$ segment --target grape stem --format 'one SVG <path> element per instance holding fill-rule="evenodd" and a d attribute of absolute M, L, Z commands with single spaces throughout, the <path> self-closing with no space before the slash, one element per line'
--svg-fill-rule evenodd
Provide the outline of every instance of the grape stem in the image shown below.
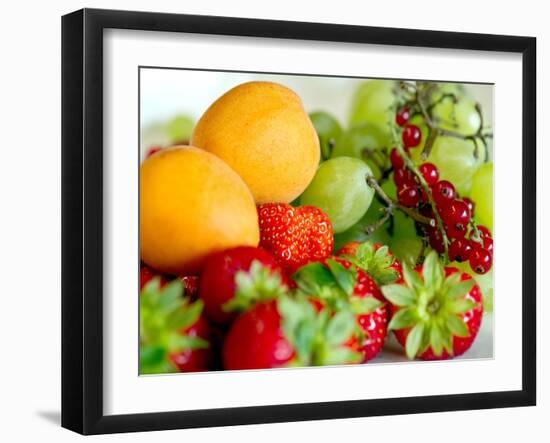
<path fill-rule="evenodd" d="M 448 263 L 448 248 L 450 243 L 445 230 L 443 222 L 437 210 L 437 206 L 433 198 L 431 189 L 418 169 L 404 148 L 396 133 L 395 127 L 392 124 L 392 135 L 396 143 L 396 149 L 403 160 L 407 168 L 411 170 L 414 173 L 428 198 L 429 203 L 433 209 L 437 224 L 437 227 L 442 236 L 444 248 L 444 257 L 445 263 Z"/>
<path fill-rule="evenodd" d="M 369 235 L 371 234 L 379 228 L 392 216 L 395 209 L 399 209 L 414 220 L 427 225 L 435 227 L 435 220 L 424 216 L 412 209 L 402 205 L 390 198 L 380 186 L 374 177 L 367 174 L 366 179 L 367 184 L 371 187 L 384 202 L 386 205 L 383 209 L 384 215 L 374 223 L 365 227 L 365 232 Z"/>
<path fill-rule="evenodd" d="M 484 161 L 488 161 L 488 148 L 487 139 L 493 137 L 492 132 L 484 132 L 485 127 L 480 103 L 475 103 L 475 109 L 480 119 L 480 124 L 478 129 L 474 134 L 464 135 L 458 132 L 439 127 L 434 121 L 431 115 L 431 109 L 434 107 L 427 108 L 425 104 L 424 99 L 427 94 L 423 92 L 421 87 L 417 87 L 415 97 L 410 105 L 417 105 L 428 128 L 429 134 L 421 155 L 424 161 L 428 158 L 435 140 L 439 135 L 457 138 L 464 140 L 468 140 L 474 142 L 474 157 L 479 159 L 479 143 L 481 142 L 485 149 L 485 157 Z M 455 104 L 458 100 L 454 94 L 444 94 L 438 102 L 450 96 Z"/>

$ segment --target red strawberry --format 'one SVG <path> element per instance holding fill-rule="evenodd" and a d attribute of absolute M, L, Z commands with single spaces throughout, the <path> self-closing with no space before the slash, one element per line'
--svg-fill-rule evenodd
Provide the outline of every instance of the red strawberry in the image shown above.
<path fill-rule="evenodd" d="M 289 366 L 329 365 L 355 363 L 360 359 L 360 355 L 345 345 L 353 333 L 354 321 L 352 314 L 346 310 L 332 317 L 327 309 L 318 310 L 319 306 L 303 298 L 292 299 L 286 295 L 278 299 L 260 303 L 240 315 L 233 323 L 226 337 L 222 354 L 224 367 L 230 370 L 259 369 Z"/>
<path fill-rule="evenodd" d="M 175 279 L 161 287 L 160 277 L 156 277 L 143 287 L 140 294 L 140 373 L 147 374 L 174 372 L 193 372 L 207 370 L 210 362 L 211 354 L 209 347 L 210 334 L 208 325 L 202 315 L 203 305 L 202 301 L 191 302 L 190 297 L 183 296 L 184 290 L 183 284 L 179 279 Z"/>
<path fill-rule="evenodd" d="M 354 266 L 349 261 L 336 257 L 326 260 L 322 263 L 312 263 L 303 267 L 294 275 L 298 286 L 302 291 L 320 299 L 336 313 L 344 310 L 354 314 L 356 326 L 356 333 L 346 344 L 362 353 L 362 362 L 368 361 L 375 357 L 382 349 L 387 332 L 388 313 L 383 295 L 374 280 L 363 270 Z"/>
<path fill-rule="evenodd" d="M 183 282 L 185 290 L 185 295 L 189 296 L 194 300 L 198 298 L 199 284 L 199 277 L 192 275 L 185 275 L 178 278 Z"/>
<path fill-rule="evenodd" d="M 389 248 L 379 243 L 353 241 L 346 244 L 336 253 L 337 256 L 342 257 L 351 262 L 369 274 L 379 286 L 395 282 L 402 282 L 402 268 L 401 264 L 389 250 Z"/>
<path fill-rule="evenodd" d="M 161 287 L 165 285 L 168 281 L 166 277 L 144 264 L 140 264 L 140 290 L 150 281 L 155 277 L 159 277 Z"/>
<path fill-rule="evenodd" d="M 418 267 L 413 271 L 403 264 L 404 282 L 382 287 L 383 294 L 391 303 L 393 315 L 388 328 L 394 330 L 397 339 L 405 348 L 407 356 L 411 359 L 416 357 L 427 360 L 446 359 L 460 355 L 470 348 L 479 330 L 483 311 L 480 289 L 469 275 L 451 267 L 444 267 L 440 262 L 436 252 L 432 251 L 427 257 L 422 267 Z"/>
<path fill-rule="evenodd" d="M 294 207 L 285 203 L 269 203 L 258 206 L 260 233 L 260 246 L 272 253 L 285 270 L 293 272 L 305 264 L 328 257 L 332 252 L 334 242 L 332 229 L 332 225 L 327 215 L 318 208 L 311 206 Z"/>
<path fill-rule="evenodd" d="M 212 353 L 210 348 L 201 348 L 197 349 L 187 348 L 178 352 L 174 352 L 169 355 L 169 358 L 172 362 L 179 370 L 181 372 L 198 372 L 207 370 L 208 367 L 211 360 Z M 210 328 L 207 322 L 201 314 L 197 321 L 190 326 L 183 328 L 180 332 L 182 335 L 190 338 L 198 338 L 210 342 Z"/>
<path fill-rule="evenodd" d="M 246 310 L 252 304 L 260 300 L 266 300 L 277 297 L 286 292 L 286 286 L 282 283 L 286 278 L 274 258 L 267 252 L 260 248 L 244 246 L 230 249 L 214 254 L 208 258 L 201 275 L 199 294 L 205 305 L 205 313 L 211 321 L 221 324 L 227 323 L 233 319 L 238 312 Z"/>

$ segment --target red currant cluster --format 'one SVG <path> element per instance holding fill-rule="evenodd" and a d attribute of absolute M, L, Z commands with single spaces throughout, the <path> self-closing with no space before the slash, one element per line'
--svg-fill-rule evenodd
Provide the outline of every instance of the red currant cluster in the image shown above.
<path fill-rule="evenodd" d="M 451 261 L 463 262 L 468 260 L 472 269 L 479 274 L 484 274 L 489 271 L 492 265 L 493 249 L 493 242 L 490 231 L 484 226 L 473 226 L 472 221 L 474 210 L 474 202 L 467 198 L 460 198 L 451 182 L 444 180 L 439 180 L 439 171 L 434 164 L 426 162 L 420 165 L 418 169 L 430 189 L 431 196 L 443 224 L 446 236 L 450 242 L 448 248 L 448 254 Z M 397 188 L 397 199 L 401 205 L 411 208 L 416 207 L 423 216 L 434 219 L 435 215 L 430 199 L 416 174 L 408 168 L 396 148 L 393 148 L 390 154 L 390 160 L 394 170 L 393 178 Z M 412 148 L 418 146 L 421 140 L 421 132 L 417 126 L 408 124 L 410 114 L 409 109 L 405 106 L 396 113 L 396 123 L 403 127 L 402 136 L 403 145 L 406 153 Z M 443 236 L 438 226 L 421 225 L 432 248 L 440 253 L 444 253 L 445 249 Z"/>

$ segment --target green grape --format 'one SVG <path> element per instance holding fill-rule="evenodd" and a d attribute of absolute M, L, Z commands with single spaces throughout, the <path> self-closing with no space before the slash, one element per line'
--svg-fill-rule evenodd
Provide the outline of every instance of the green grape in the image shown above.
<path fill-rule="evenodd" d="M 391 238 L 386 228 L 390 222 L 385 222 L 384 226 L 376 230 L 371 234 L 366 234 L 365 229 L 367 226 L 376 222 L 382 215 L 383 204 L 378 199 L 373 198 L 371 205 L 363 217 L 356 223 L 344 232 L 334 235 L 334 250 L 336 251 L 348 242 L 357 241 L 363 242 L 368 240 L 384 244 L 388 244 Z"/>
<path fill-rule="evenodd" d="M 381 130 L 379 126 L 371 123 L 367 123 L 354 127 L 344 132 L 337 140 L 332 153 L 332 158 L 341 157 L 355 157 L 361 159 L 367 163 L 371 169 L 375 178 L 380 179 L 382 172 L 381 167 L 387 160 L 387 155 L 385 150 L 389 145 L 389 140 L 387 135 Z"/>
<path fill-rule="evenodd" d="M 178 115 L 168 122 L 166 127 L 166 131 L 172 143 L 177 143 L 188 142 L 191 136 L 192 131 L 194 126 L 194 123 L 192 119 L 184 115 Z"/>
<path fill-rule="evenodd" d="M 489 163 L 486 163 L 480 166 L 472 178 L 472 184 L 470 192 L 470 198 L 475 202 L 475 212 L 474 214 L 477 222 L 488 227 L 492 232 L 493 226 L 493 162 Z"/>
<path fill-rule="evenodd" d="M 396 97 L 393 91 L 396 82 L 389 80 L 370 80 L 361 84 L 355 93 L 352 102 L 349 121 L 351 126 L 353 126 L 367 122 L 378 124 L 389 135 L 389 123 L 393 123 L 394 119 L 394 108 Z"/>
<path fill-rule="evenodd" d="M 396 238 L 392 238 L 389 244 L 390 249 L 395 256 L 403 263 L 406 263 L 413 268 L 417 263 L 423 248 L 423 240 L 416 236 L 414 237 Z"/>
<path fill-rule="evenodd" d="M 457 132 L 463 135 L 470 135 L 474 134 L 478 131 L 481 124 L 481 118 L 475 107 L 475 101 L 467 97 L 460 97 L 455 105 L 451 98 L 445 99 L 434 107 L 433 112 L 433 118 L 435 123 L 441 128 Z"/>
<path fill-rule="evenodd" d="M 329 217 L 332 223 L 334 232 L 339 233 L 345 231 L 361 219 L 368 209 L 373 199 L 374 191 L 366 182 L 365 176 L 373 174 L 370 168 L 361 160 L 349 157 L 338 157 L 322 163 L 312 181 L 300 197 L 300 204 L 305 205 L 311 205 L 321 208 Z"/>
<path fill-rule="evenodd" d="M 474 142 L 453 137 L 448 137 L 438 136 L 435 141 L 427 161 L 435 164 L 439 171 L 441 180 L 448 180 L 453 184 L 461 196 L 468 196 L 469 194 L 473 176 L 482 161 L 484 154 L 481 154 L 477 160 L 474 155 Z"/>
<path fill-rule="evenodd" d="M 342 133 L 342 128 L 336 119 L 326 112 L 314 112 L 309 115 L 319 138 L 322 156 L 324 160 L 330 158 L 331 152 L 330 153 L 331 148 L 330 144 L 335 143 Z"/>

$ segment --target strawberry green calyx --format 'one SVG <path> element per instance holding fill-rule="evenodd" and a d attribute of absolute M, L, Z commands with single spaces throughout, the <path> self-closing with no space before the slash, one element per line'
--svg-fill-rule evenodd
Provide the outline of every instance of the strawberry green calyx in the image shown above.
<path fill-rule="evenodd" d="M 191 303 L 189 297 L 184 297 L 184 285 L 178 278 L 160 288 L 160 277 L 155 277 L 144 286 L 140 293 L 140 372 L 149 374 L 154 373 L 177 372 L 176 368 L 169 358 L 169 354 L 183 351 L 207 348 L 209 345 L 207 341 L 200 338 L 186 335 L 185 330 L 197 322 L 204 306 L 201 300 Z"/>
<path fill-rule="evenodd" d="M 438 358 L 445 350 L 451 357 L 453 354 L 453 337 L 468 337 L 470 333 L 468 327 L 462 318 L 463 314 L 475 308 L 477 303 L 466 297 L 475 285 L 474 279 L 462 280 L 461 272 L 454 272 L 445 277 L 445 267 L 440 263 L 437 252 L 433 251 L 426 257 L 421 275 L 403 263 L 403 271 L 404 283 L 387 285 L 381 288 L 383 294 L 397 309 L 388 326 L 390 330 L 409 329 L 405 345 L 407 357 L 412 360 L 430 348 Z"/>
<path fill-rule="evenodd" d="M 372 242 L 368 241 L 359 245 L 356 250 L 354 256 L 344 256 L 347 260 L 351 261 L 354 265 L 368 273 L 374 280 L 378 286 L 394 283 L 398 278 L 399 274 L 396 270 L 391 268 L 395 261 L 395 257 L 389 252 L 389 248 L 386 245 L 376 248 Z"/>
<path fill-rule="evenodd" d="M 232 299 L 222 305 L 222 309 L 226 312 L 241 312 L 246 310 L 256 303 L 262 301 L 266 301 L 278 298 L 287 293 L 288 289 L 283 282 L 280 274 L 274 271 L 257 260 L 253 260 L 248 271 L 238 271 L 235 275 L 236 290 Z"/>
<path fill-rule="evenodd" d="M 301 292 L 311 296 L 319 300 L 329 307 L 336 311 L 347 309 L 357 315 L 364 315 L 372 312 L 382 305 L 380 301 L 371 297 L 360 297 L 354 294 L 354 289 L 357 283 L 356 271 L 355 267 L 346 268 L 338 261 L 331 259 L 326 259 L 326 266 L 318 262 L 311 263 L 299 269 L 293 276 L 293 278 Z"/>
<path fill-rule="evenodd" d="M 315 308 L 305 297 L 298 296 L 294 298 L 283 296 L 278 301 L 278 310 L 281 316 L 281 323 L 284 336 L 293 347 L 295 354 L 294 359 L 290 362 L 289 366 L 333 365 L 359 363 L 362 355 L 345 345 L 355 334 L 356 326 L 355 319 L 352 313 L 348 310 L 338 312 L 333 315 L 328 309 L 322 309 L 319 313 Z"/>

